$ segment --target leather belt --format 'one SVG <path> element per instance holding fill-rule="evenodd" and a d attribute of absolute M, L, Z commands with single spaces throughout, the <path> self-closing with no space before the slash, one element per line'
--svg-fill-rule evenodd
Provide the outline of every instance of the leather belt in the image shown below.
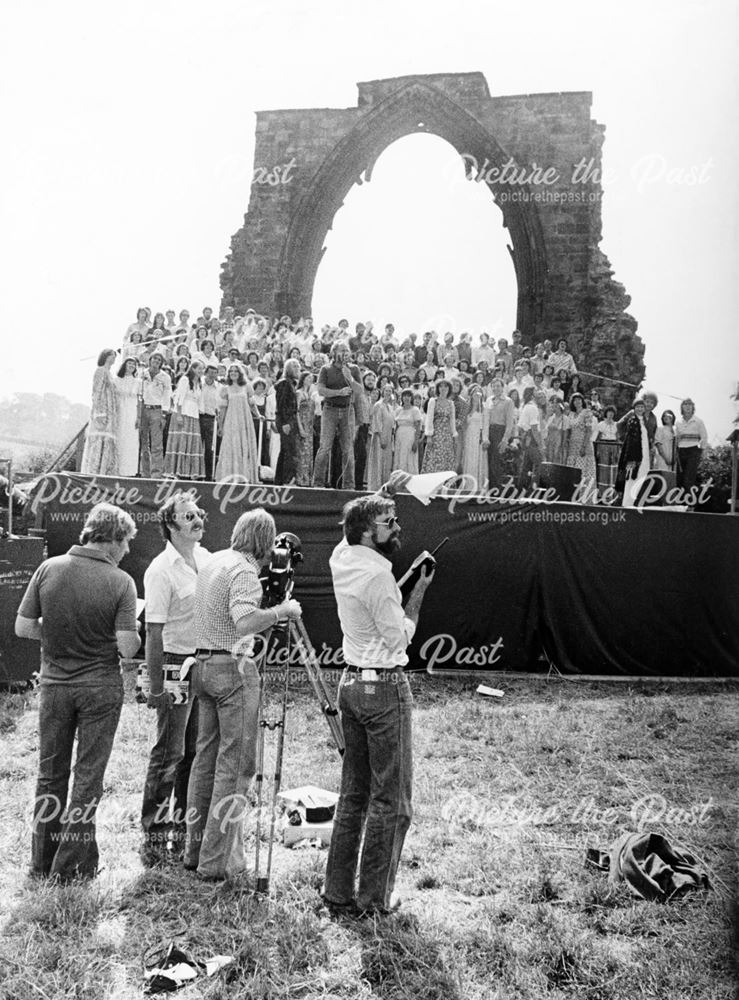
<path fill-rule="evenodd" d="M 402 666 L 398 665 L 388 668 L 367 668 L 352 664 L 345 664 L 345 670 L 349 673 L 354 673 L 361 674 L 370 672 L 376 675 L 387 674 L 402 671 Z"/>
<path fill-rule="evenodd" d="M 195 652 L 195 656 L 225 656 L 233 658 L 231 650 L 221 649 L 210 649 L 198 648 Z"/>
<path fill-rule="evenodd" d="M 162 409 L 161 404 L 143 404 L 145 409 Z"/>

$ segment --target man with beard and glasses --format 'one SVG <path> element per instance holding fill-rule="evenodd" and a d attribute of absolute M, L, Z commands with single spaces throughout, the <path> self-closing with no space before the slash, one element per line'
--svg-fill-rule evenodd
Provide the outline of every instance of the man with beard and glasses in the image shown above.
<path fill-rule="evenodd" d="M 344 508 L 343 525 L 344 537 L 331 554 L 330 563 L 343 638 L 343 653 L 347 664 L 340 683 L 338 699 L 345 743 L 340 793 L 329 851 L 323 897 L 333 915 L 389 914 L 399 905 L 393 894 L 398 863 L 411 818 L 412 769 L 411 690 L 403 669 L 408 662 L 406 650 L 415 632 L 422 600 L 433 574 L 422 573 L 403 610 L 400 591 L 393 576 L 390 556 L 400 548 L 400 528 L 391 496 L 411 478 L 406 473 L 396 472 L 377 494 L 352 500 Z M 355 877 L 358 868 L 358 885 L 355 894 Z"/>

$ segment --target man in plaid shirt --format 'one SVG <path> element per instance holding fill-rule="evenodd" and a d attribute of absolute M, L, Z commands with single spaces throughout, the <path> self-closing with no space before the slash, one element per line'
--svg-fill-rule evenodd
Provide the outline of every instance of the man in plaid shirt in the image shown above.
<path fill-rule="evenodd" d="M 243 836 L 243 827 L 248 803 L 246 791 L 255 772 L 259 701 L 259 674 L 253 658 L 253 636 L 289 619 L 300 618 L 301 605 L 292 599 L 267 609 L 261 609 L 262 591 L 258 572 L 270 559 L 275 537 L 275 519 L 260 507 L 242 514 L 232 532 L 230 548 L 214 554 L 198 576 L 195 595 L 196 663 L 192 677 L 192 692 L 198 698 L 200 714 L 196 754 L 188 784 L 187 827 L 184 866 L 208 881 L 235 877 L 246 870 Z"/>

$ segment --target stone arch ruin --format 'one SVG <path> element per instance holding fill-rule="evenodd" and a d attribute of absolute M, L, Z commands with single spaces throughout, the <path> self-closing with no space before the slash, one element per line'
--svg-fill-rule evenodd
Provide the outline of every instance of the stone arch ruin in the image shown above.
<path fill-rule="evenodd" d="M 311 316 L 312 291 L 327 232 L 352 185 L 370 182 L 374 163 L 387 146 L 406 135 L 421 131 L 436 134 L 450 143 L 463 158 L 469 182 L 486 184 L 501 211 L 518 286 L 517 323 L 525 343 L 566 337 L 580 369 L 637 384 L 644 378 L 644 346 L 636 333 L 637 321 L 626 312 L 630 301 L 601 248 L 601 151 L 605 128 L 590 118 L 592 94 L 583 92 L 492 97 L 482 73 L 413 76 L 359 83 L 357 108 L 276 110 L 257 112 L 255 163 L 248 210 L 221 271 L 222 306 L 232 306 L 238 314 L 251 307 L 263 315 Z M 634 391 L 612 386 L 605 396 L 629 401 Z"/>

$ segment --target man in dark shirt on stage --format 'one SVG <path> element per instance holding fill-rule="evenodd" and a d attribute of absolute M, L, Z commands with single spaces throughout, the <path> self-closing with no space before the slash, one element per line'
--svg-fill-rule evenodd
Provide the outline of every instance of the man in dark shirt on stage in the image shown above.
<path fill-rule="evenodd" d="M 299 433 L 297 418 L 297 387 L 300 370 L 300 365 L 297 359 L 290 359 L 285 363 L 284 377 L 275 384 L 275 421 L 280 434 L 280 450 L 277 461 L 275 479 L 276 485 L 286 485 L 294 481 L 297 475 L 297 452 Z"/>
<path fill-rule="evenodd" d="M 347 364 L 350 354 L 347 342 L 337 341 L 332 348 L 332 363 L 321 368 L 317 382 L 317 391 L 323 398 L 320 445 L 315 460 L 313 486 L 325 486 L 328 463 L 335 435 L 339 434 L 342 462 L 342 488 L 354 490 L 354 432 L 355 428 L 353 402 L 353 393 L 362 391 L 359 370 L 356 365 Z"/>

